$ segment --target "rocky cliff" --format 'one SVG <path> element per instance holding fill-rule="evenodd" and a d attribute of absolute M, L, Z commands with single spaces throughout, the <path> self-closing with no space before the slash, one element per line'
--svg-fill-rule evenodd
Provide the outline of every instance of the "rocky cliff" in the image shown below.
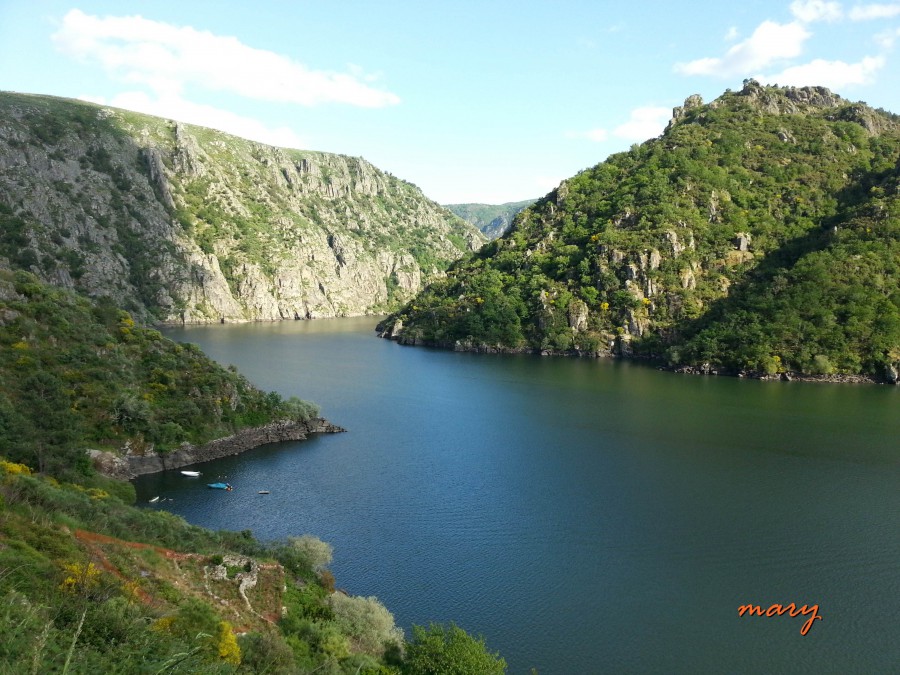
<path fill-rule="evenodd" d="M 165 322 L 198 322 L 290 319 L 357 315 L 382 311 L 412 297 L 426 281 L 440 275 L 450 262 L 485 241 L 481 233 L 424 196 L 415 186 L 379 170 L 362 159 L 318 152 L 275 148 L 195 126 L 72 100 L 5 93 L 0 95 L 0 256 L 52 283 L 95 296 L 109 295 L 116 303 L 146 317 Z"/>
<path fill-rule="evenodd" d="M 305 422 L 287 420 L 274 422 L 262 426 L 243 429 L 229 436 L 213 440 L 201 445 L 183 444 L 173 451 L 162 453 L 142 447 L 138 449 L 129 445 L 123 455 L 108 451 L 93 450 L 87 451 L 94 467 L 101 474 L 120 479 L 132 479 L 139 475 L 158 472 L 210 461 L 228 456 L 239 454 L 270 443 L 305 440 L 311 433 L 339 433 L 345 430 L 321 418 L 315 418 Z"/>

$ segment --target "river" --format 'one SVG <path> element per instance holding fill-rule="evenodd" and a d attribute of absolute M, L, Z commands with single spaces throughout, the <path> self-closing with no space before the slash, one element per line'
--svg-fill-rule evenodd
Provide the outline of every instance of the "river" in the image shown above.
<path fill-rule="evenodd" d="M 197 344 L 222 364 L 234 364 L 258 386 L 316 401 L 327 418 L 349 432 L 273 446 L 199 466 L 204 477 L 190 480 L 173 471 L 136 480 L 140 501 L 159 495 L 174 498 L 161 506 L 211 529 L 251 530 L 262 540 L 311 533 L 333 544 L 336 584 L 353 594 L 378 596 L 402 626 L 454 621 L 508 659 L 511 673 L 611 673 L 890 672 L 900 660 L 900 387 L 773 382 L 678 375 L 620 361 L 469 354 L 400 346 L 374 337 L 374 318 L 168 328 L 167 337 Z M 808 607 L 806 616 L 738 616 L 739 605 Z M 224 477 L 236 487 L 232 493 L 204 489 L 206 480 Z M 821 618 L 801 634 L 816 604 Z"/>

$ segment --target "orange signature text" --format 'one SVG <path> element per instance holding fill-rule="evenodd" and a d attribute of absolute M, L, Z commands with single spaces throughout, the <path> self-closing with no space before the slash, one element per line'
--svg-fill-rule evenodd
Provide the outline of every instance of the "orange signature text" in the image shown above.
<path fill-rule="evenodd" d="M 815 620 L 822 620 L 823 617 L 818 615 L 819 605 L 803 605 L 799 610 L 793 602 L 787 605 L 774 604 L 764 611 L 760 605 L 743 605 L 739 606 L 738 611 L 739 616 L 743 617 L 746 613 L 749 617 L 754 615 L 771 617 L 776 616 L 781 616 L 787 613 L 790 617 L 805 616 L 809 615 L 810 618 L 801 627 L 800 634 L 805 636 L 809 631 Z"/>

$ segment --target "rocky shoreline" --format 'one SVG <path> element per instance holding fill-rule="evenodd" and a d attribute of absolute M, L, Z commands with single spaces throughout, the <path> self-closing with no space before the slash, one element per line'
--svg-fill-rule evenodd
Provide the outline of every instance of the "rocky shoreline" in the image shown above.
<path fill-rule="evenodd" d="M 769 374 L 756 371 L 741 371 L 737 372 L 721 371 L 707 367 L 683 366 L 679 367 L 660 367 L 658 369 L 683 374 L 722 376 L 761 380 L 762 381 L 791 381 L 857 384 L 885 384 L 898 385 L 898 380 L 887 378 L 880 379 L 867 375 L 841 374 L 826 374 L 818 375 L 801 373 L 789 371 L 773 374 Z"/>
<path fill-rule="evenodd" d="M 126 447 L 123 455 L 97 450 L 88 450 L 89 456 L 96 470 L 105 475 L 115 478 L 129 480 L 141 475 L 179 468 L 242 453 L 269 443 L 304 440 L 312 433 L 338 433 L 347 431 L 321 418 L 315 418 L 306 422 L 299 422 L 287 420 L 274 422 L 261 426 L 241 430 L 230 436 L 213 440 L 198 446 L 185 443 L 171 452 L 159 453 L 152 449 Z"/>
<path fill-rule="evenodd" d="M 428 341 L 415 337 L 406 337 L 402 335 L 402 321 L 392 326 L 384 326 L 380 324 L 376 330 L 379 338 L 392 340 L 402 345 L 413 346 L 424 346 L 461 352 L 493 354 L 530 354 L 544 356 L 582 357 L 593 358 L 622 358 L 653 364 L 650 360 L 616 353 L 610 350 L 596 352 L 543 350 L 535 348 L 509 348 L 473 343 L 461 340 L 443 343 Z M 816 375 L 788 371 L 772 375 L 755 371 L 745 371 L 735 372 L 716 369 L 707 365 L 701 366 L 677 366 L 657 365 L 658 370 L 684 374 L 726 376 L 750 379 L 857 384 L 879 384 L 900 385 L 900 373 L 891 367 L 881 379 L 870 375 L 854 374 L 836 374 Z"/>

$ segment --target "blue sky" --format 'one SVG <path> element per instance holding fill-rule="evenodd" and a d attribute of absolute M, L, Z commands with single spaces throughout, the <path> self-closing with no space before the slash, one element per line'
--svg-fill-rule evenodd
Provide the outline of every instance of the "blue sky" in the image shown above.
<path fill-rule="evenodd" d="M 712 101 L 727 88 L 739 89 L 747 76 L 782 85 L 823 85 L 848 98 L 900 113 L 900 2 L 842 2 L 826 0 L 759 0 L 753 3 L 633 1 L 520 1 L 388 2 L 370 1 L 212 2 L 201 0 L 138 2 L 0 0 L 0 89 L 81 98 L 210 126 L 269 143 L 366 157 L 373 164 L 415 184 L 435 201 L 497 203 L 541 196 L 565 178 L 663 130 L 673 107 L 695 92 Z"/>

